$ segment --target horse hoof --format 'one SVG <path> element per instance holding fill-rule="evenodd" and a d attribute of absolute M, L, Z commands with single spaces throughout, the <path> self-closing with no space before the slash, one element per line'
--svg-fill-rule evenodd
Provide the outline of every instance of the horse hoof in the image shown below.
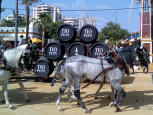
<path fill-rule="evenodd" d="M 25 101 L 29 103 L 30 101 L 30 99 L 26 99 Z"/>
<path fill-rule="evenodd" d="M 73 99 L 71 97 L 69 100 L 69 103 L 73 102 Z"/>
<path fill-rule="evenodd" d="M 121 110 L 117 105 L 116 110 L 116 112 L 120 112 Z"/>
<path fill-rule="evenodd" d="M 59 112 L 63 112 L 63 109 L 61 108 L 58 109 Z"/>
<path fill-rule="evenodd" d="M 114 102 L 110 102 L 109 107 L 112 107 L 114 104 Z"/>
<path fill-rule="evenodd" d="M 88 110 L 85 110 L 86 115 L 87 114 L 88 114 L 92 113 Z"/>
<path fill-rule="evenodd" d="M 18 107 L 12 106 L 8 108 L 12 109 L 10 110 L 14 110 Z"/>
<path fill-rule="evenodd" d="M 95 100 L 99 98 L 97 96 L 93 98 L 95 99 Z"/>

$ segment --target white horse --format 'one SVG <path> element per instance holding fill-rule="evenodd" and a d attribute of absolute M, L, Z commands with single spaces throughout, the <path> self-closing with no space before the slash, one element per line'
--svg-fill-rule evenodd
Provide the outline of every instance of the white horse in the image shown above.
<path fill-rule="evenodd" d="M 27 46 L 27 44 L 23 45 L 21 45 L 16 48 L 6 50 L 4 53 L 4 57 L 6 58 L 7 64 L 7 65 L 15 68 L 19 71 L 16 72 L 17 75 L 13 76 L 14 77 L 19 77 L 23 71 L 23 67 L 22 69 L 18 64 L 20 58 L 23 53 L 24 53 Z M 7 106 L 11 109 L 15 109 L 16 107 L 11 104 L 10 103 L 8 99 L 8 92 L 7 87 L 8 83 L 8 79 L 12 77 L 11 74 L 12 74 L 10 70 L 8 69 L 1 69 L 0 67 L 0 80 L 2 83 L 2 90 L 1 101 L 6 103 Z M 30 100 L 27 95 L 25 91 L 24 86 L 22 82 L 23 81 L 18 81 L 18 83 L 21 88 L 23 92 L 23 96 L 24 96 L 26 101 L 29 102 Z"/>

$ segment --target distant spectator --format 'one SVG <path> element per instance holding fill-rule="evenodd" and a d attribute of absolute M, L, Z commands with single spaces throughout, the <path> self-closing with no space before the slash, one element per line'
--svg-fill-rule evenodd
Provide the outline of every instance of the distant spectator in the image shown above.
<path fill-rule="evenodd" d="M 21 37 L 19 41 L 18 46 L 21 45 L 26 44 L 26 40 L 22 37 L 25 37 L 22 35 L 18 36 Z"/>
<path fill-rule="evenodd" d="M 107 36 L 105 36 L 105 43 L 109 48 L 110 46 L 109 37 Z"/>

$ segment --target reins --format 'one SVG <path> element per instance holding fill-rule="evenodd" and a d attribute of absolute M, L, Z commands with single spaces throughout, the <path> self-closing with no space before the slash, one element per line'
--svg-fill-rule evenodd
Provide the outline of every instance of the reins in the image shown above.
<path fill-rule="evenodd" d="M 82 89 L 86 88 L 88 86 L 97 79 L 100 75 L 101 73 L 102 75 L 103 69 L 97 76 L 86 85 L 81 88 Z M 104 82 L 105 80 L 105 75 L 104 77 Z"/>

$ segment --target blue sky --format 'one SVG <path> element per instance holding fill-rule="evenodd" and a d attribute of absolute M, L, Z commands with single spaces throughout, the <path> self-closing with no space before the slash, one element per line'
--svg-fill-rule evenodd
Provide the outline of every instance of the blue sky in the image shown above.
<path fill-rule="evenodd" d="M 128 29 L 130 33 L 131 32 L 134 32 L 139 31 L 140 27 L 140 10 L 138 7 L 141 7 L 137 3 L 133 4 L 132 8 L 138 8 L 139 9 L 133 9 L 130 11 L 129 9 L 119 10 L 103 10 L 103 12 L 101 9 L 116 9 L 129 8 L 131 4 L 132 0 L 43 0 L 41 1 L 43 2 L 35 3 L 31 6 L 30 7 L 30 15 L 33 16 L 33 11 L 32 13 L 33 7 L 34 5 L 38 5 L 43 3 L 49 5 L 56 5 L 56 6 L 61 8 L 61 10 L 75 10 L 73 11 L 61 11 L 61 14 L 67 17 L 69 16 L 72 17 L 92 16 L 92 17 L 96 18 L 96 26 L 98 30 L 100 30 L 105 26 L 107 22 L 112 21 L 115 23 L 118 22 L 123 29 Z M 13 13 L 11 9 L 15 9 L 16 7 L 16 0 L 3 0 L 2 3 L 2 7 L 6 8 L 7 9 L 3 12 L 2 13 L 2 17 L 3 19 L 5 15 L 12 15 Z M 19 0 L 19 13 L 22 14 L 26 14 L 25 7 L 25 6 L 20 4 L 21 2 L 21 0 Z M 74 11 L 76 10 L 101 10 L 101 11 Z"/>

